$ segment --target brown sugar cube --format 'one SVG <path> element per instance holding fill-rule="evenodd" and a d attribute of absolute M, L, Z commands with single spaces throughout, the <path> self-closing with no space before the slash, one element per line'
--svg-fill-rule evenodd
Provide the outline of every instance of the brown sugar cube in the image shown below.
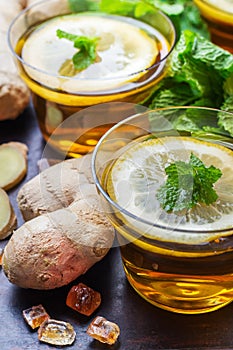
<path fill-rule="evenodd" d="M 43 322 L 39 328 L 38 333 L 38 339 L 42 342 L 59 346 L 70 345 L 75 341 L 76 335 L 76 334 L 73 327 L 70 323 L 64 321 L 60 321 L 52 319 L 47 319 L 47 320 Z"/>
<path fill-rule="evenodd" d="M 91 288 L 82 283 L 79 283 L 79 284 L 72 287 L 69 292 L 67 296 L 66 303 L 66 305 L 84 315 L 89 316 L 98 308 L 101 302 L 101 296 L 99 292 L 95 291 Z"/>
<path fill-rule="evenodd" d="M 90 324 L 87 330 L 87 334 L 91 336 L 93 338 L 103 343 L 106 343 L 110 345 L 114 344 L 117 340 L 117 339 L 120 334 L 120 330 L 119 326 L 115 323 L 109 321 L 103 317 L 101 316 L 97 316 Z"/>
<path fill-rule="evenodd" d="M 33 306 L 25 310 L 23 310 L 23 316 L 25 320 L 31 327 L 33 329 L 40 327 L 40 326 L 43 322 L 49 318 L 49 316 L 43 306 L 40 304 L 41 305 Z"/>

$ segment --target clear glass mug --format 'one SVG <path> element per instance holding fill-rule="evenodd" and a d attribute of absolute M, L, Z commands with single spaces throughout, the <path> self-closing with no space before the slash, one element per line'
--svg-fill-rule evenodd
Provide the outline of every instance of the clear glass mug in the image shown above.
<path fill-rule="evenodd" d="M 93 149 L 101 136 L 116 122 L 136 112 L 131 108 L 125 110 L 121 105 L 119 109 L 115 106 L 109 110 L 108 116 L 102 125 L 96 118 L 102 117 L 103 111 L 99 110 L 99 114 L 93 113 L 88 107 L 104 103 L 115 102 L 140 103 L 148 96 L 152 88 L 163 78 L 166 68 L 166 62 L 174 46 L 176 37 L 173 24 L 164 14 L 156 10 L 145 1 L 128 4 L 129 8 L 123 8 L 119 7 L 112 9 L 111 4 L 101 0 L 79 0 L 75 3 L 68 0 L 46 0 L 37 3 L 23 11 L 12 23 L 9 29 L 9 44 L 15 58 L 20 75 L 32 91 L 34 105 L 40 128 L 45 139 L 51 146 L 62 152 L 74 157 L 84 154 Z M 157 44 L 158 52 L 154 61 L 144 66 L 137 65 L 140 59 L 135 61 L 135 71 L 131 65 L 131 51 L 129 55 L 128 71 L 123 69 L 123 73 L 111 71 L 118 64 L 116 59 L 112 61 L 108 75 L 99 74 L 98 62 L 92 65 L 93 70 L 86 75 L 82 72 L 73 76 L 62 75 L 61 70 L 55 71 L 52 63 L 48 69 L 41 65 L 47 53 L 43 55 L 43 51 L 31 56 L 26 53 L 33 41 L 28 41 L 47 21 L 60 16 L 73 15 L 78 16 L 89 14 L 91 19 L 88 23 L 92 26 L 93 18 L 99 17 L 101 21 L 111 18 L 117 22 L 116 29 L 125 26 L 129 29 L 128 35 L 123 35 L 127 40 L 130 47 L 130 32 L 135 33 L 135 28 L 144 34 L 136 37 L 140 39 L 147 37 Z M 108 39 L 116 33 L 106 31 L 105 35 Z M 104 48 L 101 52 L 97 51 L 101 61 L 103 56 Z M 134 37 L 131 42 L 141 47 Z M 62 39 L 54 38 L 59 46 Z M 66 45 L 73 45 L 73 43 L 66 41 Z M 85 110 L 81 115 L 76 113 Z M 34 45 L 36 49 L 42 45 Z M 88 116 L 89 122 L 84 122 Z M 140 50 L 144 55 L 144 49 Z M 51 59 L 55 59 L 52 54 Z"/>
<path fill-rule="evenodd" d="M 101 139 L 95 148 L 92 158 L 92 167 L 93 175 L 102 204 L 102 208 L 116 229 L 119 244 L 124 268 L 128 280 L 135 290 L 144 298 L 151 303 L 161 308 L 178 313 L 197 314 L 216 310 L 231 302 L 233 298 L 233 185 L 232 179 L 233 157 L 233 138 L 228 134 L 219 134 L 202 131 L 198 132 L 193 132 L 182 130 L 175 130 L 171 124 L 175 117 L 191 115 L 193 121 L 201 115 L 205 121 L 209 120 L 210 124 L 217 120 L 219 113 L 233 118 L 233 114 L 208 108 L 188 107 L 172 107 L 136 114 L 122 121 L 110 129 Z M 207 206 L 199 204 L 194 211 L 188 212 L 173 216 L 154 204 L 158 181 L 155 175 L 158 170 L 156 165 L 158 160 L 164 157 L 154 158 L 156 154 L 150 151 L 144 150 L 145 143 L 157 139 L 165 141 L 165 155 L 169 160 L 175 158 L 177 149 L 182 152 L 182 158 L 187 149 L 187 142 L 194 141 L 194 154 L 200 140 L 202 147 L 217 145 L 231 155 L 230 161 L 215 158 L 215 147 L 207 157 L 207 163 L 217 162 L 217 167 L 224 168 L 225 180 L 227 184 L 224 189 L 227 200 L 221 198 L 206 211 Z M 223 214 L 227 209 L 227 226 L 216 224 L 214 217 L 216 210 Z M 139 150 L 135 157 L 130 156 L 132 147 Z M 183 221 L 187 217 L 195 218 L 189 221 L 192 223 L 185 226 Z M 166 143 L 172 137 L 175 141 L 175 147 Z M 121 169 L 119 179 L 113 169 Z M 129 157 L 129 162 L 122 163 L 123 157 Z M 145 161 L 141 160 L 147 151 Z"/>

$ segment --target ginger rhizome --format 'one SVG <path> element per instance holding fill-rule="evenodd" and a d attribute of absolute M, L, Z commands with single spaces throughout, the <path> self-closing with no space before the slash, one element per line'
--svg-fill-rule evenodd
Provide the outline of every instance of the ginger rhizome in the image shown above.
<path fill-rule="evenodd" d="M 0 23 L 1 23 L 0 30 L 0 43 L 1 41 L 0 55 L 0 121 L 10 119 L 14 119 L 18 117 L 23 111 L 28 104 L 30 98 L 30 94 L 29 90 L 26 85 L 21 79 L 18 74 L 16 66 L 13 59 L 13 56 L 8 45 L 7 38 L 7 33 L 11 22 L 27 4 L 25 0 L 1 0 Z"/>
<path fill-rule="evenodd" d="M 104 257 L 112 245 L 114 237 L 114 228 L 107 220 L 105 215 L 101 210 L 99 199 L 92 177 L 90 167 L 90 156 L 83 157 L 64 161 L 47 169 L 32 179 L 21 188 L 18 195 L 18 205 L 26 222 L 14 232 L 4 250 L 3 263 L 3 269 L 10 282 L 24 288 L 41 289 L 52 289 L 66 285 L 88 270 L 94 264 Z"/>

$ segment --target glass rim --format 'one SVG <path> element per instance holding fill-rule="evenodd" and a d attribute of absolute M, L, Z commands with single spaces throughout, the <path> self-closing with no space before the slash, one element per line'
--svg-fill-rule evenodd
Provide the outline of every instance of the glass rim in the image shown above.
<path fill-rule="evenodd" d="M 16 59 L 21 62 L 22 65 L 34 70 L 35 71 L 48 76 L 53 77 L 60 79 L 68 79 L 72 81 L 92 81 L 96 78 L 91 78 L 69 77 L 65 76 L 54 73 L 52 74 L 42 69 L 37 68 L 27 62 L 15 52 L 15 50 L 11 42 L 11 34 L 14 26 L 19 19 L 32 9 L 42 5 L 45 3 L 56 1 L 54 0 L 41 0 L 32 4 L 21 11 L 16 16 L 11 22 L 8 28 L 7 33 L 7 38 L 8 46 L 11 52 Z M 177 35 L 175 27 L 173 23 L 166 14 L 159 10 L 157 12 L 166 20 L 172 30 L 173 36 L 172 41 L 170 47 L 168 51 L 162 59 L 155 63 L 151 66 L 132 73 L 115 77 L 99 78 L 98 76 L 98 80 L 102 81 L 106 81 L 119 80 L 129 77 L 133 77 L 139 74 L 143 73 L 145 74 L 165 63 L 167 59 L 170 55 L 174 48 L 176 43 Z M 71 11 L 70 13 L 64 14 L 65 15 L 76 13 Z M 114 16 L 114 14 L 110 13 L 109 12 L 108 16 Z M 116 15 L 120 17 L 126 17 L 128 16 Z M 94 11 L 84 11 L 87 12 L 96 12 Z M 52 17 L 45 19 L 48 20 L 52 18 Z M 105 12 L 98 12 L 101 13 L 105 14 Z M 134 19 L 140 21 L 140 20 L 141 19 Z M 142 22 L 146 24 L 146 22 Z M 131 81 L 128 82 L 131 83 Z"/>
<path fill-rule="evenodd" d="M 233 119 L 233 113 L 226 111 L 214 108 L 209 107 L 187 106 L 171 106 L 167 107 L 159 108 L 149 110 L 141 113 L 137 113 L 119 122 L 109 129 L 100 139 L 94 149 L 91 160 L 91 167 L 93 179 L 96 186 L 98 190 L 103 196 L 113 207 L 121 212 L 127 216 L 131 217 L 131 218 L 149 226 L 156 227 L 162 230 L 168 230 L 170 229 L 175 232 L 194 234 L 197 234 L 201 231 L 195 230 L 185 229 L 181 229 L 173 227 L 169 227 L 161 224 L 154 223 L 139 217 L 123 208 L 117 203 L 113 200 L 109 196 L 102 186 L 98 178 L 96 171 L 96 164 L 97 154 L 99 149 L 106 138 L 113 132 L 122 125 L 127 124 L 138 117 L 146 115 L 152 112 L 157 112 L 166 110 L 189 109 L 199 109 L 207 111 L 218 112 L 222 112 L 231 115 Z M 222 233 L 226 232 L 233 231 L 233 227 L 228 228 L 213 230 L 207 230 L 203 233 L 207 234 Z"/>

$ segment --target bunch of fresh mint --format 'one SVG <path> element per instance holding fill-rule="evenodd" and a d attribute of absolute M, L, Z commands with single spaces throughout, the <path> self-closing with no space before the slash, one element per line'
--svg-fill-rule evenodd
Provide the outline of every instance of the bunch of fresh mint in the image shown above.
<path fill-rule="evenodd" d="M 165 78 L 158 84 L 150 97 L 143 103 L 153 109 L 171 106 L 191 106 L 210 107 L 233 112 L 233 55 L 210 42 L 209 40 L 189 30 L 184 30 L 170 57 L 168 70 Z M 191 132 L 200 130 L 211 131 L 211 125 L 214 132 L 226 132 L 233 136 L 233 119 L 231 115 L 227 115 L 223 113 L 219 113 L 217 118 L 206 121 L 203 117 L 203 113 L 193 113 L 192 110 L 189 114 L 184 112 L 175 117 L 171 114 L 171 121 L 176 129 L 189 131 Z"/>

